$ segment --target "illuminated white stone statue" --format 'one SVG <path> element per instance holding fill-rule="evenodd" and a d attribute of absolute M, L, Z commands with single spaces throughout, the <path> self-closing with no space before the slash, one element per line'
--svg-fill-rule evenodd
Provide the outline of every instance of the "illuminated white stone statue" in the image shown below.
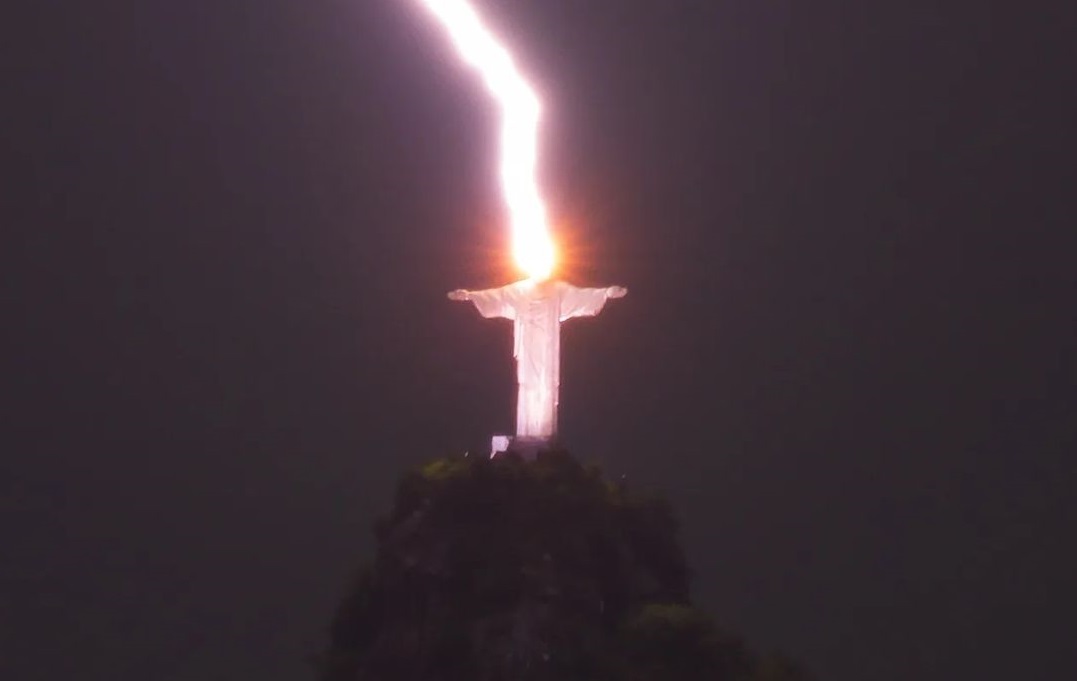
<path fill-rule="evenodd" d="M 525 279 L 499 288 L 476 291 L 456 290 L 447 294 L 451 300 L 472 302 L 484 318 L 506 318 L 514 321 L 514 353 L 517 363 L 518 392 L 516 437 L 518 441 L 547 442 L 556 437 L 560 357 L 560 323 L 575 317 L 598 315 L 608 299 L 624 297 L 628 290 L 618 286 L 603 288 L 579 288 L 562 281 Z"/>

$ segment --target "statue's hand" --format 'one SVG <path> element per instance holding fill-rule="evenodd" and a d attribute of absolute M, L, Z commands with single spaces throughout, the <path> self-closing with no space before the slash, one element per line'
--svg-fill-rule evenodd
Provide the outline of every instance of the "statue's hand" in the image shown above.
<path fill-rule="evenodd" d="M 448 293 L 447 296 L 450 300 L 455 301 L 467 301 L 470 299 L 470 295 L 468 291 L 464 289 L 458 289 Z"/>
<path fill-rule="evenodd" d="M 627 289 L 625 287 L 617 286 L 612 286 L 607 289 L 606 294 L 608 299 L 616 299 L 624 297 L 627 293 Z"/>

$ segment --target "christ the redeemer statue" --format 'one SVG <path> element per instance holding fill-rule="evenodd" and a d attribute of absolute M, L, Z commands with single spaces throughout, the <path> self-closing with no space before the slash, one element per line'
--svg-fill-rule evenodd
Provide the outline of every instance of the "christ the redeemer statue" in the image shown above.
<path fill-rule="evenodd" d="M 457 290 L 448 293 L 450 300 L 472 302 L 484 318 L 506 318 L 514 321 L 514 353 L 517 363 L 518 393 L 516 438 L 526 442 L 549 442 L 556 436 L 560 357 L 560 323 L 575 317 L 598 315 L 608 299 L 624 297 L 628 290 L 618 286 L 603 288 L 579 288 L 562 281 L 526 279 L 498 288 L 477 291 Z"/>

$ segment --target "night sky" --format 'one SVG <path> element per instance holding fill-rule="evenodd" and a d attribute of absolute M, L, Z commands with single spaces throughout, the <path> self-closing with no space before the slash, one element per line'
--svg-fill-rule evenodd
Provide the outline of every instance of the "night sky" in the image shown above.
<path fill-rule="evenodd" d="M 572 283 L 628 286 L 629 296 L 564 327 L 561 428 L 570 451 L 636 486 L 667 494 L 679 515 L 699 603 L 759 649 L 783 649 L 827 681 L 1074 678 L 1077 660 L 1073 637 L 1077 469 L 1077 243 L 1071 193 L 1074 73 L 1063 56 L 1074 26 L 1060 9 L 994 14 L 985 4 L 943 11 L 938 3 L 578 0 L 481 0 L 545 100 L 541 147 L 542 178 Z M 496 165 L 497 109 L 431 18 L 410 0 L 292 0 L 98 3 L 41 1 L 4 9 L 3 200 L 3 446 L 0 461 L 0 679 L 302 680 L 351 571 L 371 555 L 371 527 L 406 468 L 435 456 L 487 450 L 490 435 L 513 427 L 512 328 L 444 298 L 450 288 L 496 286 L 512 279 Z"/>

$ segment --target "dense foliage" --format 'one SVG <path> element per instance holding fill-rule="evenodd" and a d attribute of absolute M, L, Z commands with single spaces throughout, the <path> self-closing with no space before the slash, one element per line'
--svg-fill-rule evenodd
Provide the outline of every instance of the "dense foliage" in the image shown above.
<path fill-rule="evenodd" d="M 784 660 L 757 658 L 689 603 L 688 571 L 676 538 L 676 524 L 669 506 L 662 499 L 635 495 L 562 452 L 553 451 L 528 462 L 511 454 L 492 459 L 469 457 L 438 460 L 406 475 L 400 483 L 392 513 L 377 525 L 378 552 L 374 563 L 359 573 L 333 622 L 329 647 L 319 661 L 322 681 L 521 681 L 546 679 L 562 681 L 789 681 L 805 678 Z"/>

